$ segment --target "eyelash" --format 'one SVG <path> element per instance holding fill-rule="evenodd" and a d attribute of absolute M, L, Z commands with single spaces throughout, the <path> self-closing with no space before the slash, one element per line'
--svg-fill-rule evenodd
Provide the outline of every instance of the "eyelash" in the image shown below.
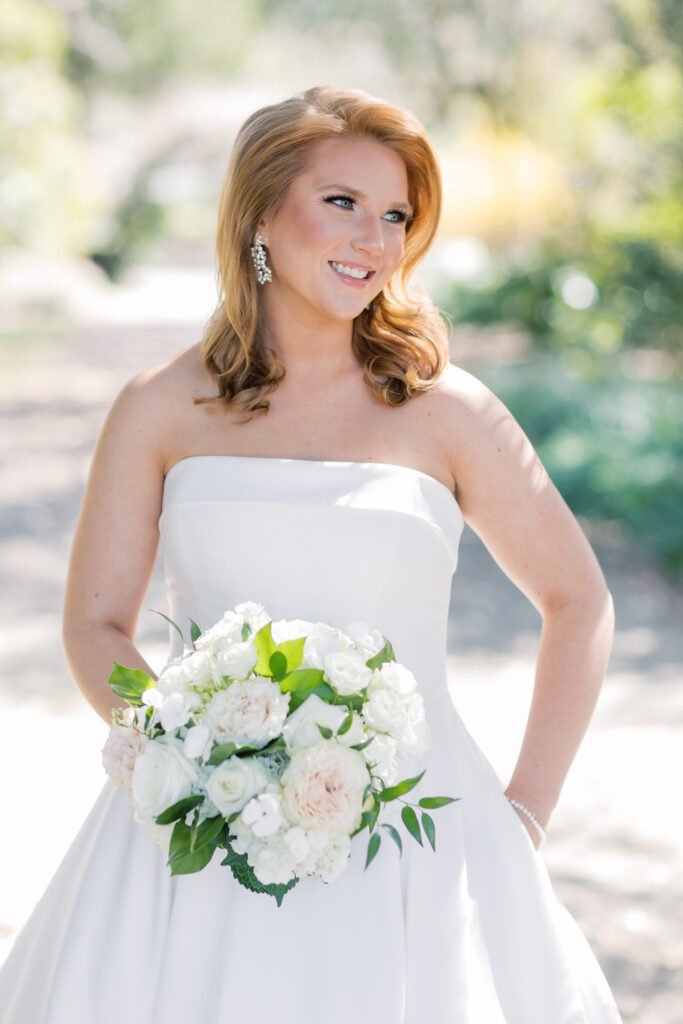
<path fill-rule="evenodd" d="M 399 219 L 389 223 L 403 224 L 407 222 L 409 218 L 408 213 L 402 210 L 391 210 L 390 213 L 397 214 Z M 325 202 L 332 202 L 335 200 L 343 199 L 355 204 L 356 200 L 352 197 L 347 195 L 340 194 L 326 197 Z"/>

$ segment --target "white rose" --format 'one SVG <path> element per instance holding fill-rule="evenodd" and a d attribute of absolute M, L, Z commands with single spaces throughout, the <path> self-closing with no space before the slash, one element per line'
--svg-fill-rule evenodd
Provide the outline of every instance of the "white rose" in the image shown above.
<path fill-rule="evenodd" d="M 203 759 L 208 758 L 213 741 L 211 733 L 208 727 L 203 724 L 198 724 L 187 730 L 183 743 L 185 756 L 189 758 L 201 758 Z"/>
<path fill-rule="evenodd" d="M 254 643 L 250 641 L 246 641 L 231 644 L 220 650 L 216 657 L 214 676 L 222 677 L 226 676 L 234 680 L 244 680 L 250 675 L 258 659 L 258 652 Z"/>
<path fill-rule="evenodd" d="M 359 826 L 362 812 L 363 792 L 369 781 L 369 775 L 363 754 L 332 740 L 321 740 L 316 746 L 303 748 L 295 751 L 289 764 L 281 776 L 283 811 L 292 823 L 305 828 L 313 828 L 329 836 L 348 834 Z"/>
<path fill-rule="evenodd" d="M 416 690 L 417 682 L 413 674 L 403 665 L 396 662 L 386 662 L 373 671 L 371 680 L 368 686 L 368 694 L 383 688 L 391 690 L 401 696 L 406 698 Z"/>
<path fill-rule="evenodd" d="M 290 753 L 297 749 L 317 744 L 323 738 L 317 724 L 332 729 L 335 733 L 348 714 L 348 709 L 341 705 L 330 705 L 316 694 L 310 694 L 306 700 L 287 718 L 282 728 L 282 733 L 287 749 Z M 354 712 L 352 724 L 348 731 L 338 737 L 338 741 L 349 746 L 362 742 L 367 738 L 360 717 Z"/>
<path fill-rule="evenodd" d="M 346 631 L 366 662 L 371 657 L 380 652 L 384 646 L 384 638 L 380 631 L 372 628 L 364 622 L 358 621 L 354 621 L 347 626 Z"/>
<path fill-rule="evenodd" d="M 220 812 L 225 818 L 242 809 L 252 797 L 264 789 L 268 781 L 268 776 L 263 767 L 256 758 L 241 758 L 232 756 L 214 768 L 205 784 L 206 792 Z"/>
<path fill-rule="evenodd" d="M 364 662 L 361 656 L 353 650 L 349 650 L 329 654 L 324 657 L 324 668 L 326 676 L 340 695 L 357 694 L 367 686 L 372 676 L 372 671 Z"/>
<path fill-rule="evenodd" d="M 287 693 L 283 694 L 278 685 L 269 680 L 257 678 L 248 681 L 234 682 L 225 689 L 214 694 L 206 708 L 201 722 L 210 728 L 219 744 L 231 741 L 240 746 L 262 747 L 279 735 L 286 717 L 291 695 Z"/>
<path fill-rule="evenodd" d="M 373 730 L 388 733 L 400 742 L 405 734 L 409 726 L 409 717 L 405 700 L 392 690 L 381 688 L 371 693 L 368 699 L 363 705 L 362 716 L 366 724 Z"/>
<path fill-rule="evenodd" d="M 129 726 L 122 726 L 113 723 L 102 750 L 102 762 L 105 770 L 115 784 L 123 786 L 129 794 L 131 793 L 132 773 L 137 758 L 145 748 L 149 740 L 145 734 Z"/>
<path fill-rule="evenodd" d="M 179 658 L 176 663 L 172 663 L 166 666 L 161 672 L 157 680 L 157 687 L 162 694 L 166 696 L 176 692 L 184 692 L 187 688 L 184 674 Z"/>
<path fill-rule="evenodd" d="M 197 766 L 185 757 L 180 748 L 175 743 L 157 740 L 148 743 L 143 751 L 136 759 L 132 775 L 132 796 L 136 809 L 141 816 L 153 818 L 178 801 L 190 795 L 198 777 Z"/>
<path fill-rule="evenodd" d="M 186 703 L 184 695 L 180 693 L 174 693 L 164 698 L 159 712 L 161 725 L 165 732 L 172 732 L 180 728 L 186 724 L 190 717 L 190 711 Z"/>
<path fill-rule="evenodd" d="M 200 687 L 207 683 L 212 677 L 213 663 L 212 658 L 209 652 L 205 650 L 195 650 L 183 659 L 180 666 L 184 680 L 191 685 Z"/>
<path fill-rule="evenodd" d="M 304 646 L 302 666 L 324 670 L 324 659 L 326 655 L 344 650 L 349 645 L 349 640 L 341 630 L 324 623 L 314 623 L 307 636 Z"/>

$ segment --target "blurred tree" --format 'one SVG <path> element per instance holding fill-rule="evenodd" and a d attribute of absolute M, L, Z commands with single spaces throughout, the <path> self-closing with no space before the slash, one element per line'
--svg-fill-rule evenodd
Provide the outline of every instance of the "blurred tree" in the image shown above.
<path fill-rule="evenodd" d="M 69 28 L 69 75 L 85 92 L 105 88 L 138 95 L 153 92 L 170 76 L 180 73 L 228 78 L 239 70 L 243 63 L 251 34 L 261 21 L 261 0 L 193 0 L 192 4 L 182 0 L 52 0 L 53 5 L 62 11 Z"/>
<path fill-rule="evenodd" d="M 81 252 L 88 242 L 91 216 L 101 202 L 90 164 L 87 141 L 81 129 L 83 103 L 78 91 L 68 80 L 65 70 L 68 42 L 64 20 L 58 12 L 32 0 L 5 0 L 0 6 L 0 246 L 22 246 L 42 253 L 60 255 Z"/>

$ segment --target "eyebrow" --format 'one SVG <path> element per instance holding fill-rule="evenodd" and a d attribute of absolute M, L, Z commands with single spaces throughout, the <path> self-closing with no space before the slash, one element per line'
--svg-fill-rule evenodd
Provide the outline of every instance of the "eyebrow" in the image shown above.
<path fill-rule="evenodd" d="M 317 192 L 327 191 L 331 189 L 339 189 L 363 200 L 368 198 L 366 194 L 359 190 L 344 184 L 332 183 L 316 189 Z M 399 209 L 404 211 L 412 217 L 414 213 L 413 207 L 409 203 L 401 202 L 397 202 L 391 205 L 391 209 Z"/>

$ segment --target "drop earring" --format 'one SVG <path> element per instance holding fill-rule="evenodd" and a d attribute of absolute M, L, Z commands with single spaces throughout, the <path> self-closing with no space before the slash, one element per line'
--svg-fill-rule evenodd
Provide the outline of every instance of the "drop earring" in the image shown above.
<path fill-rule="evenodd" d="M 254 243 L 251 247 L 251 255 L 259 285 L 272 281 L 272 275 L 271 268 L 267 266 L 264 245 L 264 236 L 259 232 L 254 239 Z"/>

